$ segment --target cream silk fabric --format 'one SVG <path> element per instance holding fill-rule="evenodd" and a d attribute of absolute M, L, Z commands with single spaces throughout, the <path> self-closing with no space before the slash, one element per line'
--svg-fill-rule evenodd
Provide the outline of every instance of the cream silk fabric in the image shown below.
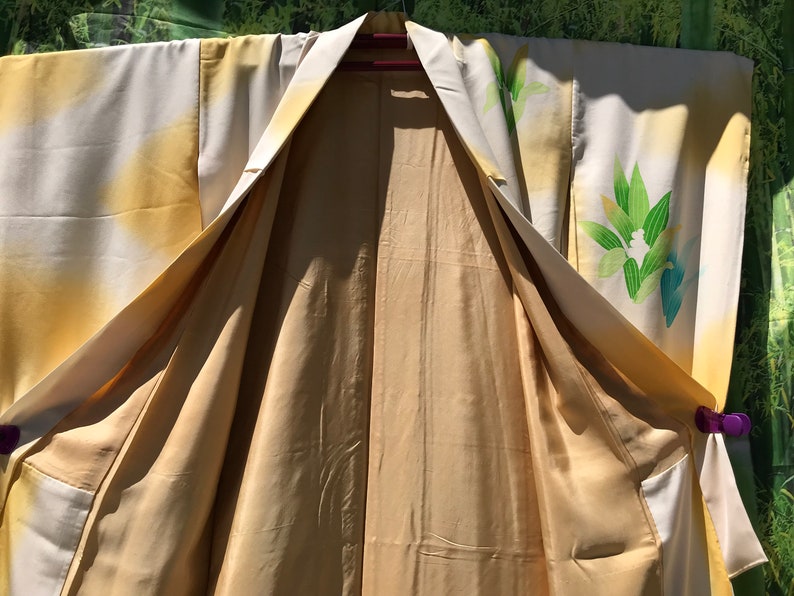
<path fill-rule="evenodd" d="M 733 55 L 494 35 L 448 37 L 392 15 L 378 13 L 327 33 L 179 42 L 0 59 L 0 339 L 0 424 L 18 425 L 23 438 L 10 456 L 0 456 L 0 592 L 12 594 L 704 594 L 731 594 L 728 578 L 765 560 L 738 496 L 721 437 L 696 431 L 694 410 L 724 404 L 736 310 L 749 131 L 749 62 Z M 407 29 L 425 72 L 334 73 L 357 32 L 391 32 Z"/>

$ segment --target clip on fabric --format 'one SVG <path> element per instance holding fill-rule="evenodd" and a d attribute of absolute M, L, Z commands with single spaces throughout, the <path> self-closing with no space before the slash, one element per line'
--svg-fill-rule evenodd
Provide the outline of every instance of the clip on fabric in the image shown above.
<path fill-rule="evenodd" d="M 701 432 L 708 433 L 722 433 L 731 436 L 740 436 L 748 434 L 752 426 L 751 420 L 746 414 L 740 413 L 725 414 L 714 411 L 704 406 L 702 406 L 697 409 L 695 417 L 696 426 Z"/>

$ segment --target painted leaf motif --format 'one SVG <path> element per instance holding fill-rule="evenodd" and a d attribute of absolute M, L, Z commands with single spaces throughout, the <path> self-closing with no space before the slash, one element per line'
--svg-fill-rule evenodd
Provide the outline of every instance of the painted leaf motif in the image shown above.
<path fill-rule="evenodd" d="M 660 268 L 647 276 L 643 279 L 637 292 L 633 299 L 634 303 L 639 304 L 643 302 L 659 285 L 660 280 L 663 274 L 668 268 Z M 668 262 L 668 267 L 673 267 Z"/>
<path fill-rule="evenodd" d="M 661 280 L 661 293 L 663 314 L 668 328 L 672 325 L 681 307 L 685 293 L 691 284 L 699 277 L 699 273 L 695 273 L 684 282 L 685 265 L 698 238 L 696 235 L 688 240 L 680 254 L 677 249 L 672 249 L 668 256 L 668 261 L 672 262 L 672 268 L 664 270 Z"/>
<path fill-rule="evenodd" d="M 649 201 L 646 189 L 637 164 L 635 165 L 629 186 L 628 209 L 628 214 L 636 229 L 641 228 L 649 211 Z"/>
<path fill-rule="evenodd" d="M 550 89 L 541 83 L 537 82 L 533 82 L 520 90 L 518 98 L 513 104 L 514 121 L 517 123 L 520 119 L 526 106 L 527 98 L 532 95 L 541 94 L 546 92 Z"/>
<path fill-rule="evenodd" d="M 679 311 L 683 301 L 684 296 L 689 286 L 699 277 L 699 273 L 695 273 L 680 286 L 674 289 L 671 294 L 665 297 L 664 292 L 662 302 L 664 316 L 665 314 L 666 326 L 669 328 L 674 321 Z M 664 274 L 668 274 L 671 270 L 664 270 Z M 664 275 L 661 280 L 664 281 Z"/>
<path fill-rule="evenodd" d="M 675 266 L 673 280 L 676 288 L 682 283 L 685 273 L 686 264 L 697 240 L 699 236 L 694 236 L 685 244 L 679 256 L 675 250 L 671 252 L 671 256 L 667 259 L 673 261 Z"/>
<path fill-rule="evenodd" d="M 619 207 L 628 215 L 629 211 L 629 184 L 626 178 L 621 164 L 616 154 L 614 165 L 614 189 L 616 201 Z"/>
<path fill-rule="evenodd" d="M 627 256 L 623 248 L 613 248 L 603 255 L 599 263 L 598 270 L 598 278 L 604 278 L 609 277 L 616 273 L 624 264 L 627 260 Z"/>
<path fill-rule="evenodd" d="M 523 113 L 526 103 L 526 99 L 520 99 L 512 104 L 512 109 L 514 124 L 519 121 Z"/>
<path fill-rule="evenodd" d="M 518 95 L 518 101 L 525 99 L 530 96 L 535 95 L 543 94 L 549 92 L 549 87 L 542 83 L 537 81 L 533 81 L 521 89 Z"/>
<path fill-rule="evenodd" d="M 631 258 L 626 260 L 623 266 L 626 284 L 629 295 L 633 301 L 640 287 L 640 274 L 638 266 L 635 259 Z"/>
<path fill-rule="evenodd" d="M 649 212 L 645 219 L 643 226 L 645 240 L 649 246 L 652 246 L 658 236 L 667 225 L 669 218 L 669 208 L 671 192 L 667 192 Z"/>
<path fill-rule="evenodd" d="M 620 240 L 616 234 L 604 226 L 596 222 L 582 221 L 579 224 L 583 231 L 602 247 L 608 251 L 617 248 L 623 248 Z"/>
<path fill-rule="evenodd" d="M 483 113 L 486 113 L 492 108 L 499 103 L 500 99 L 500 90 L 497 83 L 492 81 L 487 85 L 486 90 L 486 100 L 485 105 L 483 109 Z"/>
<path fill-rule="evenodd" d="M 674 228 L 670 228 L 660 233 L 643 260 L 640 273 L 642 278 L 644 278 L 653 272 L 664 266 L 667 261 L 671 249 L 674 236 L 678 231 L 680 226 Z"/>
<path fill-rule="evenodd" d="M 511 135 L 515 129 L 515 124 L 516 122 L 513 105 L 505 108 L 505 114 L 507 126 L 508 135 Z"/>
<path fill-rule="evenodd" d="M 635 230 L 631 220 L 628 216 L 616 203 L 605 196 L 601 195 L 602 204 L 607 218 L 616 229 L 627 245 L 632 241 L 632 234 Z"/>
<path fill-rule="evenodd" d="M 498 55 L 490 44 L 486 39 L 479 38 L 477 41 L 481 44 L 485 51 L 488 59 L 495 73 L 498 85 L 501 87 L 505 87 L 505 80 L 503 70 Z"/>
<path fill-rule="evenodd" d="M 515 103 L 519 98 L 519 94 L 524 86 L 526 78 L 526 65 L 528 53 L 528 43 L 517 51 L 508 70 L 507 77 L 507 82 L 512 98 Z"/>

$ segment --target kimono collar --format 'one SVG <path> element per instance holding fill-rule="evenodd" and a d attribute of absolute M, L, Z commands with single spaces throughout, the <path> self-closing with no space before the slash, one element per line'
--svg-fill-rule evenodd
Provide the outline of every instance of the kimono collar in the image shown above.
<path fill-rule="evenodd" d="M 486 178 L 502 181 L 506 178 L 500 171 L 493 153 L 469 99 L 457 60 L 446 36 L 404 19 L 401 13 L 375 13 L 371 12 L 337 29 L 318 34 L 310 34 L 307 43 L 310 47 L 299 65 L 267 127 L 246 164 L 245 172 L 258 174 L 268 167 L 288 140 L 347 52 L 356 34 L 360 32 L 393 33 L 407 31 L 421 63 L 470 158 Z"/>

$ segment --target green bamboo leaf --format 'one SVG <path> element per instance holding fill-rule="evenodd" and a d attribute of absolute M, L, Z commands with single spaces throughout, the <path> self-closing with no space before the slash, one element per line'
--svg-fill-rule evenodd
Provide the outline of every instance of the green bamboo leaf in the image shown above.
<path fill-rule="evenodd" d="M 481 44 L 485 51 L 488 59 L 494 71 L 499 87 L 505 87 L 505 79 L 501 63 L 497 54 L 493 48 L 487 40 L 480 37 L 477 41 Z"/>
<path fill-rule="evenodd" d="M 532 95 L 541 94 L 546 92 L 550 89 L 541 83 L 534 82 L 531 83 L 520 91 L 518 98 L 513 104 L 513 109 L 514 119 L 516 123 L 520 120 L 526 105 L 527 98 Z"/>
<path fill-rule="evenodd" d="M 641 228 L 649 211 L 649 201 L 646 188 L 641 176 L 638 165 L 636 163 L 633 171 L 629 187 L 628 206 L 628 214 L 634 225 L 635 229 Z"/>
<path fill-rule="evenodd" d="M 507 120 L 508 118 L 508 112 L 511 108 L 508 104 L 506 97 L 506 92 L 503 87 L 498 88 L 499 100 L 504 114 Z"/>
<path fill-rule="evenodd" d="M 640 275 L 639 268 L 635 259 L 634 258 L 630 258 L 625 261 L 623 266 L 626 284 L 629 295 L 633 300 L 637 294 L 640 286 Z"/>
<path fill-rule="evenodd" d="M 671 192 L 667 192 L 648 213 L 643 224 L 644 236 L 646 243 L 650 246 L 652 246 L 659 234 L 667 225 L 669 218 L 669 207 Z"/>
<path fill-rule="evenodd" d="M 628 246 L 632 239 L 632 234 L 635 230 L 631 220 L 628 216 L 614 201 L 603 195 L 601 195 L 602 204 L 607 218 L 615 228 Z"/>
<path fill-rule="evenodd" d="M 526 65 L 528 53 L 528 43 L 517 51 L 508 70 L 507 77 L 507 84 L 514 102 L 518 100 L 520 92 L 524 86 L 526 78 Z"/>
<path fill-rule="evenodd" d="M 616 248 L 610 250 L 601 257 L 598 268 L 598 277 L 603 278 L 609 277 L 616 273 L 624 264 L 627 260 L 627 256 L 623 248 Z"/>
<path fill-rule="evenodd" d="M 520 99 L 512 104 L 512 110 L 514 123 L 517 123 L 520 119 L 523 113 L 526 103 L 526 99 Z"/>
<path fill-rule="evenodd" d="M 643 302 L 659 285 L 662 275 L 666 269 L 663 267 L 646 276 L 642 281 L 636 294 L 633 298 L 634 303 L 639 304 Z M 669 268 L 673 266 L 668 263 Z"/>
<path fill-rule="evenodd" d="M 544 84 L 537 81 L 533 81 L 521 89 L 518 95 L 518 101 L 524 100 L 529 96 L 547 93 L 549 91 L 549 87 Z"/>
<path fill-rule="evenodd" d="M 616 234 L 604 226 L 596 222 L 584 221 L 578 223 L 582 230 L 596 242 L 601 246 L 607 250 L 611 250 L 617 248 L 624 248 L 621 242 Z"/>
<path fill-rule="evenodd" d="M 680 226 L 667 229 L 660 233 L 644 258 L 640 272 L 643 279 L 648 275 L 664 266 L 668 259 L 668 256 L 671 250 L 674 237 L 680 228 Z"/>
<path fill-rule="evenodd" d="M 505 115 L 507 126 L 508 135 L 512 135 L 513 131 L 515 130 L 516 122 L 513 106 L 508 106 L 510 107 L 505 108 Z"/>
<path fill-rule="evenodd" d="M 486 113 L 492 108 L 499 103 L 500 99 L 500 91 L 497 83 L 492 81 L 487 85 L 486 90 L 486 100 L 485 105 L 483 109 L 483 113 Z"/>
<path fill-rule="evenodd" d="M 614 164 L 614 189 L 616 202 L 624 212 L 628 215 L 629 211 L 629 184 L 626 178 L 621 164 L 616 154 Z"/>

